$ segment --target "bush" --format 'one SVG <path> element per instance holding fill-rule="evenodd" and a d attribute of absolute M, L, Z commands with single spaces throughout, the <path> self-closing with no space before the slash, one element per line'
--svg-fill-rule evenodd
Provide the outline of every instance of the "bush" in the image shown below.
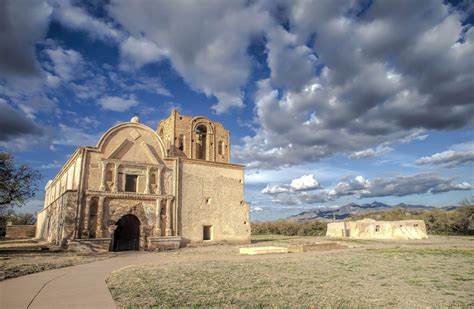
<path fill-rule="evenodd" d="M 271 234 L 291 236 L 324 236 L 326 232 L 326 227 L 327 223 L 320 221 L 306 221 L 302 222 L 285 220 L 281 220 L 277 221 L 267 222 L 262 222 L 252 223 L 252 235 L 267 235 Z"/>
<path fill-rule="evenodd" d="M 423 210 L 415 209 L 406 209 L 400 208 L 387 210 L 379 212 L 375 212 L 352 216 L 350 220 L 359 220 L 365 218 L 369 218 L 382 221 L 407 220 L 424 220 L 426 225 L 428 234 L 437 235 L 474 235 L 474 206 L 472 201 L 464 201 L 459 207 L 450 210 L 442 209 Z"/>

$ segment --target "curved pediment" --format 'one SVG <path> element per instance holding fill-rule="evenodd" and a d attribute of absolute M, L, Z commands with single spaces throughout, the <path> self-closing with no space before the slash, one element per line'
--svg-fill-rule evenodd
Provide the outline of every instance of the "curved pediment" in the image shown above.
<path fill-rule="evenodd" d="M 166 157 L 166 152 L 162 141 L 158 134 L 150 128 L 142 124 L 136 123 L 123 123 L 109 129 L 98 142 L 97 147 L 104 155 L 108 159 L 116 159 L 126 161 L 155 164 L 160 164 L 162 159 Z"/>

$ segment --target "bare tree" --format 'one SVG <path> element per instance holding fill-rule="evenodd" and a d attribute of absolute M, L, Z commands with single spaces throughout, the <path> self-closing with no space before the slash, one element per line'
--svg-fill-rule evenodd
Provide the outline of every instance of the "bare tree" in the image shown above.
<path fill-rule="evenodd" d="M 38 183 L 41 178 L 41 174 L 27 165 L 16 165 L 13 157 L 11 154 L 4 152 L 0 152 L 0 212 L 6 211 L 6 210 L 15 206 L 21 207 L 25 202 L 34 197 L 38 188 Z"/>

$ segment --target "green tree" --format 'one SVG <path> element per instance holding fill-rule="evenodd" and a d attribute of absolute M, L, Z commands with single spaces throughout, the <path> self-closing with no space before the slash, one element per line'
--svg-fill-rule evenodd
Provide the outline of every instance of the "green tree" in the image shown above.
<path fill-rule="evenodd" d="M 25 204 L 25 202 L 34 197 L 38 188 L 38 183 L 41 178 L 41 176 L 39 172 L 31 168 L 27 165 L 16 165 L 14 159 L 11 154 L 4 152 L 0 152 L 0 213 L 12 208 L 16 206 L 20 207 Z"/>

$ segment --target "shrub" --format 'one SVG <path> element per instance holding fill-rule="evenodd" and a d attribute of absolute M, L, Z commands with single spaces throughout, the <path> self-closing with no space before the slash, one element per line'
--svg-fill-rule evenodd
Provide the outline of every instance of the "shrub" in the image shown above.
<path fill-rule="evenodd" d="M 271 234 L 291 236 L 324 236 L 326 232 L 326 227 L 327 223 L 320 221 L 306 221 L 302 222 L 285 220 L 278 220 L 280 221 L 262 222 L 252 223 L 252 234 L 257 235 L 266 235 Z"/>
<path fill-rule="evenodd" d="M 412 219 L 417 220 L 424 220 L 426 225 L 428 234 L 437 235 L 474 235 L 474 206 L 472 202 L 465 201 L 460 206 L 450 210 L 442 209 L 421 210 L 417 209 L 405 209 L 399 208 L 376 212 L 355 215 L 350 218 L 352 220 L 359 220 L 365 218 L 370 218 L 376 220 L 386 221 L 403 220 L 408 220 Z"/>

